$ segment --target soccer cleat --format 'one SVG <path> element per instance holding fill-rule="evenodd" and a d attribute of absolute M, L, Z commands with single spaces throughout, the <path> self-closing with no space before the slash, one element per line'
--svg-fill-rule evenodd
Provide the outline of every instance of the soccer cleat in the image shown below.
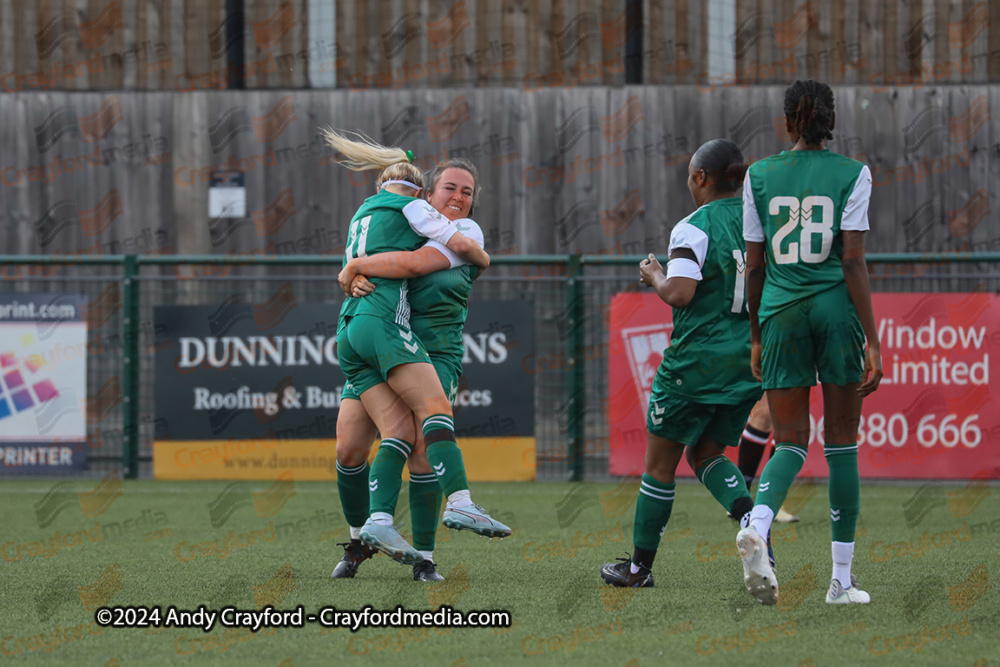
<path fill-rule="evenodd" d="M 344 555 L 331 574 L 331 578 L 354 578 L 361 563 L 374 556 L 375 551 L 361 543 L 360 540 L 352 540 L 348 543 L 338 543 L 338 546 L 344 546 Z"/>
<path fill-rule="evenodd" d="M 436 571 L 434 562 L 429 560 L 426 560 L 413 566 L 413 578 L 415 581 L 434 582 L 444 581 L 446 579 Z"/>
<path fill-rule="evenodd" d="M 767 543 L 752 526 L 739 531 L 736 542 L 743 563 L 744 573 L 744 582 L 747 590 L 759 603 L 767 605 L 775 605 L 778 598 L 778 583 L 767 556 Z"/>
<path fill-rule="evenodd" d="M 793 523 L 799 521 L 799 517 L 788 512 L 786 512 L 783 507 L 779 509 L 774 518 L 774 521 L 780 523 Z"/>
<path fill-rule="evenodd" d="M 601 577 L 608 584 L 618 587 L 655 587 L 654 581 L 650 569 L 639 565 L 639 572 L 631 573 L 631 557 L 629 556 L 623 559 L 619 558 L 616 563 L 606 563 L 601 568 Z"/>
<path fill-rule="evenodd" d="M 507 526 L 489 516 L 482 507 L 476 504 L 467 507 L 457 508 L 450 505 L 446 506 L 443 516 L 443 522 L 446 527 L 458 530 L 470 530 L 482 536 L 503 538 L 511 535 L 511 529 Z"/>
<path fill-rule="evenodd" d="M 855 577 L 852 574 L 852 586 L 846 589 L 843 588 L 839 581 L 835 578 L 831 580 L 831 584 L 826 596 L 826 604 L 849 604 L 853 603 L 866 604 L 870 602 L 870 594 L 857 588 Z"/>
<path fill-rule="evenodd" d="M 360 541 L 364 544 L 388 555 L 396 561 L 402 564 L 415 564 L 424 561 L 423 556 L 417 551 L 402 537 L 394 526 L 373 523 L 370 518 L 362 528 L 360 535 Z"/>

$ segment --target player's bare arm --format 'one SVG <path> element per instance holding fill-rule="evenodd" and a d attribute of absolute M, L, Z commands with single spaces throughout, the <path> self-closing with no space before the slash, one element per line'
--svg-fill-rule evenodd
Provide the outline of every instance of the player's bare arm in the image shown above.
<path fill-rule="evenodd" d="M 371 256 L 355 258 L 349 261 L 339 274 L 338 280 L 346 295 L 351 295 L 353 281 L 359 275 L 397 279 L 405 279 L 425 275 L 440 270 L 449 268 L 450 264 L 447 258 L 434 247 L 424 247 L 414 251 L 402 251 L 382 253 Z"/>
<path fill-rule="evenodd" d="M 880 350 L 880 343 L 873 315 L 868 268 L 865 258 L 864 231 L 842 230 L 843 244 L 842 264 L 845 280 L 850 297 L 857 311 L 867 341 L 864 374 L 858 392 L 861 397 L 869 395 L 878 388 L 883 374 Z"/>
<path fill-rule="evenodd" d="M 694 296 L 698 283 L 695 279 L 676 276 L 669 278 L 664 274 L 662 266 L 651 252 L 648 258 L 640 262 L 640 274 L 642 283 L 654 288 L 658 296 L 667 304 L 676 308 L 682 308 L 688 305 Z M 677 248 L 670 255 L 670 260 L 681 259 L 697 261 L 695 253 L 687 248 Z"/>
<path fill-rule="evenodd" d="M 463 235 L 460 232 L 453 235 L 446 245 L 451 250 L 467 261 L 482 269 L 486 269 L 490 263 L 490 257 L 481 246 L 472 239 Z"/>
<path fill-rule="evenodd" d="M 754 377 L 758 380 L 762 380 L 761 361 L 761 332 L 758 314 L 766 275 L 765 258 L 765 244 L 761 242 L 746 241 L 746 291 L 751 333 L 751 367 Z"/>

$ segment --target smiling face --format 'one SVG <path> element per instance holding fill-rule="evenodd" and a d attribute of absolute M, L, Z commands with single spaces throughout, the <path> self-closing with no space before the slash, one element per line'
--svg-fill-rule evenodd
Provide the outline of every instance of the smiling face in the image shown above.
<path fill-rule="evenodd" d="M 428 201 L 437 210 L 450 220 L 455 220 L 468 217 L 472 206 L 475 189 L 475 182 L 473 176 L 468 171 L 458 168 L 447 168 L 442 173 L 428 195 Z"/>

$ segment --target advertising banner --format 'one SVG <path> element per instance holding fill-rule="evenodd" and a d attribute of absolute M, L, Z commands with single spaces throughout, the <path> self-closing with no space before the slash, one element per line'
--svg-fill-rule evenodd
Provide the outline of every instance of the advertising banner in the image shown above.
<path fill-rule="evenodd" d="M 87 331 L 84 294 L 8 293 L 0 295 L 0 465 L 0 474 L 59 474 L 83 469 L 86 461 Z"/>
<path fill-rule="evenodd" d="M 1000 478 L 1000 412 L 989 380 L 994 376 L 1000 347 L 1000 298 L 984 293 L 874 293 L 873 306 L 881 343 L 884 375 L 880 389 L 865 399 L 858 437 L 860 474 L 866 478 L 931 479 Z M 611 442 L 610 473 L 641 476 L 645 452 L 645 414 L 652 382 L 671 328 L 671 309 L 652 293 L 617 294 L 612 300 L 609 371 L 609 427 Z M 822 397 L 818 386 L 811 393 L 811 441 L 803 475 L 826 476 L 822 449 L 823 427 Z M 677 474 L 693 475 L 683 460 Z M 735 447 L 728 452 L 735 459 Z"/>
<path fill-rule="evenodd" d="M 286 283 L 266 304 L 254 305 L 237 296 L 217 306 L 163 306 L 155 309 L 155 416 L 169 426 L 170 440 L 157 440 L 154 445 L 154 474 L 161 479 L 273 479 L 290 469 L 297 479 L 335 479 L 336 425 L 345 380 L 337 360 L 336 333 L 340 303 L 296 303 L 291 285 Z M 534 478 L 534 395 L 532 382 L 520 372 L 522 357 L 533 353 L 533 303 L 504 301 L 473 303 L 465 329 L 465 375 L 454 389 L 456 430 L 471 480 Z"/>

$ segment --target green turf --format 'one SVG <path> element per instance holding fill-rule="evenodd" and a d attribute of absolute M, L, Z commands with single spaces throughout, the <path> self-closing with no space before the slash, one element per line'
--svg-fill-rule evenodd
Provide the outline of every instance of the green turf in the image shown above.
<path fill-rule="evenodd" d="M 445 665 L 576 664 L 587 665 L 734 664 L 747 665 L 982 665 L 999 660 L 1000 577 L 1000 494 L 983 487 L 928 488 L 909 506 L 912 528 L 906 525 L 904 505 L 917 494 L 920 485 L 863 485 L 862 522 L 854 570 L 874 600 L 869 606 L 831 607 L 823 601 L 831 573 L 826 485 L 792 489 L 802 520 L 794 534 L 779 528 L 774 538 L 784 608 L 761 608 L 742 589 L 742 569 L 734 548 L 735 527 L 700 485 L 680 483 L 673 514 L 654 569 L 656 589 L 612 590 L 600 584 L 599 565 L 629 551 L 636 485 L 535 483 L 474 485 L 474 498 L 518 530 L 510 540 L 490 541 L 468 533 L 440 533 L 436 559 L 449 582 L 432 587 L 411 580 L 411 571 L 380 557 L 364 564 L 356 580 L 330 580 L 345 535 L 334 486 L 300 482 L 282 506 L 280 493 L 264 496 L 271 483 L 251 482 L 231 497 L 245 502 L 257 491 L 257 506 L 243 503 L 219 528 L 213 528 L 209 508 L 229 482 L 125 482 L 123 492 L 102 514 L 86 517 L 103 509 L 100 500 L 75 494 L 94 489 L 94 482 L 75 480 L 46 498 L 56 481 L 6 481 L 0 486 L 4 550 L 0 631 L 5 662 L 72 665 L 209 664 L 276 665 L 332 664 L 350 660 L 372 664 Z M 98 636 L 86 630 L 94 616 L 83 604 L 255 607 L 276 599 L 278 608 L 360 607 L 429 609 L 448 602 L 458 609 L 505 609 L 513 613 L 512 629 L 392 630 L 325 630 L 316 625 L 252 635 L 230 631 L 106 629 Z M 281 534 L 226 555 L 191 558 L 191 546 L 257 530 L 270 537 L 272 523 Z M 16 561 L 17 546 L 83 530 L 95 536 L 47 557 L 23 550 Z M 65 629 L 83 625 L 83 637 L 68 642 Z M 925 534 L 929 548 L 908 554 Z"/>

